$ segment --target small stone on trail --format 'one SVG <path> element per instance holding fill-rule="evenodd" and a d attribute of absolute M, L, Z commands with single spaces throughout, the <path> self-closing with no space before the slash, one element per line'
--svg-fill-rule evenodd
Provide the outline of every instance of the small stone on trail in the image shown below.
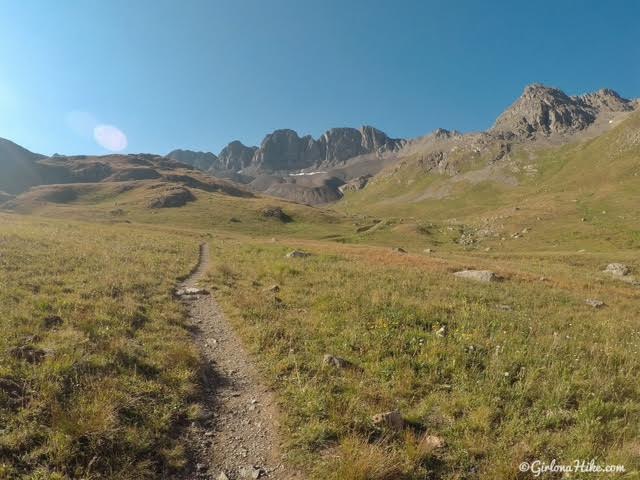
<path fill-rule="evenodd" d="M 425 250 L 424 248 L 424 253 L 434 253 L 434 250 L 430 248 L 426 248 Z"/>
<path fill-rule="evenodd" d="M 595 299 L 586 299 L 585 302 L 588 305 L 594 308 L 600 308 L 604 306 L 605 304 L 603 301 Z"/>
<path fill-rule="evenodd" d="M 464 270 L 462 271 L 454 272 L 454 276 L 461 278 L 477 281 L 484 282 L 496 282 L 499 278 L 494 272 L 487 270 Z"/>
<path fill-rule="evenodd" d="M 252 467 L 244 467 L 239 470 L 240 478 L 246 479 L 257 480 L 261 476 L 263 472 L 260 468 Z"/>
<path fill-rule="evenodd" d="M 176 290 L 176 294 L 178 296 L 184 296 L 203 295 L 207 295 L 208 291 L 204 289 L 200 288 L 192 287 L 187 287 Z"/>
<path fill-rule="evenodd" d="M 404 421 L 400 412 L 396 411 L 390 411 L 374 415 L 372 418 L 373 423 L 378 426 L 385 426 L 390 428 L 394 430 L 402 430 L 404 427 Z"/>
<path fill-rule="evenodd" d="M 404 248 L 400 247 L 394 247 L 392 250 L 397 253 L 407 253 L 407 252 Z"/>

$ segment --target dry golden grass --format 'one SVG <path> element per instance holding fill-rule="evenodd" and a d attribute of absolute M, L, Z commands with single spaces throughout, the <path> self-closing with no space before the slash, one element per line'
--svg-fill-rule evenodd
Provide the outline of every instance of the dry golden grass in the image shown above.
<path fill-rule="evenodd" d="M 185 466 L 189 447 L 179 433 L 186 422 L 189 406 L 198 398 L 200 358 L 187 330 L 184 309 L 171 297 L 172 284 L 196 262 L 198 237 L 126 227 L 91 225 L 0 214 L 0 329 L 4 332 L 0 339 L 0 478 L 74 478 L 97 479 L 168 478 Z"/>

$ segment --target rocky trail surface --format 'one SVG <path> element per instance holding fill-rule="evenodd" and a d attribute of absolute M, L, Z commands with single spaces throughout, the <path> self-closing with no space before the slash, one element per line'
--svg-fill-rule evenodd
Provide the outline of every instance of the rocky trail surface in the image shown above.
<path fill-rule="evenodd" d="M 192 424 L 190 434 L 199 446 L 199 453 L 193 478 L 200 479 L 224 480 L 269 478 L 274 479 L 298 479 L 283 464 L 278 433 L 278 415 L 273 393 L 261 382 L 258 374 L 241 342 L 228 322 L 214 298 L 197 285 L 209 268 L 210 256 L 208 244 L 202 244 L 199 264 L 190 276 L 178 287 L 177 294 L 188 306 L 195 338 L 199 345 L 207 362 L 203 380 L 205 391 L 205 420 Z"/>

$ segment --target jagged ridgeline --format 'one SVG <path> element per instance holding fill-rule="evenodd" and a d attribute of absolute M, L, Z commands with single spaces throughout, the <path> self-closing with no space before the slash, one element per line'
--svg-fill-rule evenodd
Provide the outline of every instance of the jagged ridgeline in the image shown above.
<path fill-rule="evenodd" d="M 227 178 L 245 184 L 252 191 L 309 204 L 323 204 L 339 200 L 345 193 L 363 189 L 376 176 L 386 177 L 392 171 L 418 159 L 423 171 L 447 175 L 456 175 L 482 157 L 494 162 L 508 158 L 515 145 L 545 146 L 563 144 L 599 135 L 637 108 L 637 102 L 625 99 L 612 90 L 606 89 L 578 96 L 570 96 L 558 89 L 536 84 L 526 87 L 521 97 L 497 119 L 494 126 L 486 132 L 468 133 L 439 129 L 426 136 L 411 140 L 391 138 L 373 127 L 331 129 L 317 139 L 310 136 L 300 136 L 293 130 L 284 129 L 268 134 L 259 147 L 248 147 L 237 141 L 232 142 L 217 155 L 207 152 L 175 150 L 168 154 L 169 158 L 188 164 L 221 178 Z"/>
<path fill-rule="evenodd" d="M 230 142 L 219 154 L 176 149 L 165 156 L 142 154 L 95 156 L 45 156 L 33 153 L 7 140 L 0 139 L 0 201 L 10 202 L 13 196 L 39 185 L 149 181 L 244 196 L 255 194 L 277 197 L 305 204 L 320 205 L 338 201 L 347 195 L 352 206 L 383 198 L 392 205 L 398 202 L 404 204 L 448 197 L 456 188 L 438 185 L 438 176 L 448 178 L 456 184 L 493 181 L 503 185 L 518 186 L 518 173 L 523 169 L 536 170 L 535 162 L 519 163 L 524 152 L 531 158 L 548 149 L 597 137 L 609 131 L 637 111 L 638 102 L 625 99 L 612 90 L 606 89 L 578 96 L 570 96 L 555 88 L 535 84 L 526 87 L 521 97 L 498 117 L 493 127 L 484 132 L 464 133 L 439 129 L 423 137 L 408 140 L 393 138 L 373 127 L 330 129 L 318 138 L 302 136 L 290 129 L 277 130 L 267 135 L 259 146 L 245 146 L 239 141 Z M 189 192 L 173 189 L 170 196 L 189 202 L 193 197 Z"/>

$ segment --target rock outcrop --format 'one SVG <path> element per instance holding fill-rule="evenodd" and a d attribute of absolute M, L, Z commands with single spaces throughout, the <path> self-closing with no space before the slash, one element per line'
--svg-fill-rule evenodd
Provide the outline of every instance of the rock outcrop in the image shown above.
<path fill-rule="evenodd" d="M 343 185 L 339 187 L 339 191 L 343 194 L 349 191 L 357 191 L 363 189 L 367 185 L 369 181 L 373 176 L 368 174 L 367 175 L 359 176 Z"/>
<path fill-rule="evenodd" d="M 388 151 L 396 151 L 404 144 L 404 140 L 390 138 L 381 131 L 369 126 L 364 126 L 359 129 L 349 128 L 335 128 L 328 131 L 316 140 L 308 135 L 300 138 L 294 130 L 277 130 L 265 137 L 252 162 L 253 166 L 261 171 L 272 172 L 334 167 L 350 159 L 361 155 L 372 154 L 381 154 Z"/>
<path fill-rule="evenodd" d="M 200 170 L 207 171 L 218 162 L 218 158 L 215 154 L 208 152 L 185 150 L 178 149 L 167 154 L 167 158 L 189 165 Z"/>
<path fill-rule="evenodd" d="M 621 97 L 613 90 L 605 89 L 592 93 L 580 96 L 569 96 L 557 88 L 548 87 L 540 84 L 534 84 L 526 87 L 521 97 L 502 114 L 497 119 L 492 131 L 514 135 L 520 138 L 529 138 L 538 135 L 549 136 L 555 134 L 570 134 L 584 129 L 593 124 L 599 114 L 605 112 L 617 112 L 633 110 L 632 102 Z"/>
<path fill-rule="evenodd" d="M 300 137 L 294 130 L 286 129 L 276 130 L 266 136 L 259 147 L 248 147 L 237 141 L 230 142 L 217 156 L 211 153 L 182 150 L 173 150 L 167 157 L 212 173 L 230 171 L 236 172 L 246 170 L 256 175 L 265 173 L 298 171 L 310 168 L 320 168 L 331 167 L 341 164 L 350 159 L 361 155 L 374 154 L 379 155 L 389 152 L 396 151 L 404 145 L 405 140 L 389 138 L 385 133 L 370 126 L 364 126 L 359 129 L 351 128 L 336 128 L 329 130 L 316 140 L 310 135 Z"/>
<path fill-rule="evenodd" d="M 237 171 L 248 167 L 251 163 L 258 147 L 253 146 L 249 147 L 236 140 L 231 142 L 225 147 L 221 151 L 218 156 L 218 162 L 212 167 L 221 170 Z"/>
<path fill-rule="evenodd" d="M 481 282 L 495 282 L 499 280 L 499 276 L 493 272 L 488 270 L 464 270 L 453 273 L 455 277 Z"/>

